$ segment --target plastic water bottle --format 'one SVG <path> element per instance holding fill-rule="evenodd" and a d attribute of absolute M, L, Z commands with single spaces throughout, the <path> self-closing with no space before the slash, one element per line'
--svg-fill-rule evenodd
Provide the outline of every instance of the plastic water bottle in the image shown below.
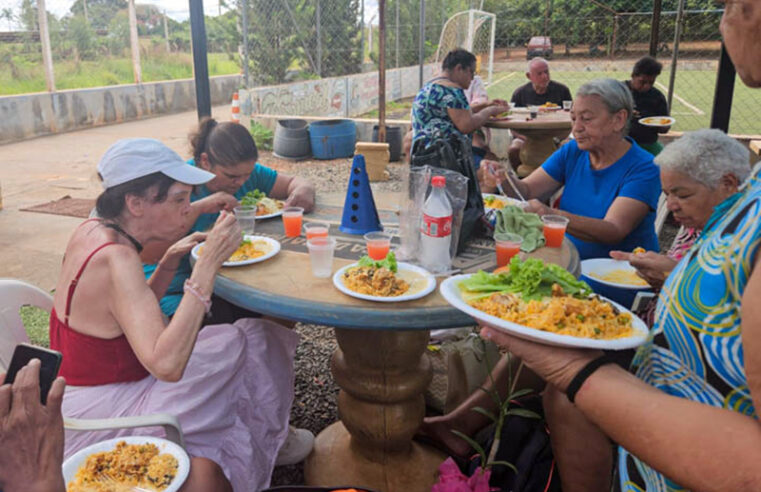
<path fill-rule="evenodd" d="M 433 273 L 443 272 L 451 269 L 450 245 L 451 241 L 453 210 L 445 191 L 446 180 L 444 176 L 435 176 L 431 178 L 432 192 L 426 200 L 423 207 L 423 214 L 421 226 L 420 247 L 420 262 L 423 267 Z"/>

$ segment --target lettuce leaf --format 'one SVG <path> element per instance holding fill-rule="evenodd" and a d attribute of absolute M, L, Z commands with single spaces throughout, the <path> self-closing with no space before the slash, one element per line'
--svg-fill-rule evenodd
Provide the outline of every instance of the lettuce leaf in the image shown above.
<path fill-rule="evenodd" d="M 397 261 L 395 255 L 393 251 L 390 251 L 387 255 L 385 259 L 381 260 L 374 260 L 366 255 L 360 258 L 358 262 L 358 266 L 363 267 L 382 268 L 384 267 L 391 271 L 391 272 L 396 273 L 398 269 Z"/>
<path fill-rule="evenodd" d="M 262 198 L 266 197 L 265 193 L 257 189 L 247 192 L 240 201 L 241 205 L 246 206 L 253 206 L 257 205 Z"/>

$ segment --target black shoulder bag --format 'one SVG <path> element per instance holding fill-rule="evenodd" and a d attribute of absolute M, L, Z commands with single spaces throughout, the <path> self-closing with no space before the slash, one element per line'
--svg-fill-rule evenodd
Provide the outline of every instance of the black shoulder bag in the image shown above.
<path fill-rule="evenodd" d="M 485 228 L 483 200 L 473 161 L 472 146 L 469 138 L 454 133 L 448 137 L 443 137 L 439 134 L 435 136 L 427 148 L 423 148 L 420 140 L 413 145 L 411 167 L 428 165 L 435 168 L 442 168 L 458 172 L 468 178 L 467 201 L 463 213 L 462 224 L 457 247 L 458 253 L 462 251 L 469 240 L 484 233 Z"/>

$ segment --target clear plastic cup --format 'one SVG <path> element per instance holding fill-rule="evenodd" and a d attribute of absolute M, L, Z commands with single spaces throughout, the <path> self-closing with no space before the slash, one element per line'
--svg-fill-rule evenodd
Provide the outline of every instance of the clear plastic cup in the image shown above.
<path fill-rule="evenodd" d="M 329 229 L 330 225 L 325 222 L 309 222 L 303 225 L 305 237 L 309 240 L 318 237 L 328 237 L 329 233 Z"/>
<path fill-rule="evenodd" d="M 562 102 L 562 106 L 564 111 L 570 111 L 572 108 L 572 101 L 570 100 L 563 100 Z"/>
<path fill-rule="evenodd" d="M 533 119 L 537 118 L 538 114 L 539 108 L 538 106 L 533 105 L 528 107 L 530 115 L 530 118 Z"/>
<path fill-rule="evenodd" d="M 317 237 L 306 241 L 311 264 L 312 272 L 315 277 L 322 278 L 331 277 L 334 252 L 336 244 L 336 238 L 332 237 Z"/>
<path fill-rule="evenodd" d="M 288 237 L 300 237 L 302 226 L 302 221 L 304 209 L 300 207 L 288 207 L 283 210 L 282 216 L 285 234 Z"/>
<path fill-rule="evenodd" d="M 378 231 L 379 232 L 370 232 L 365 234 L 364 238 L 366 242 L 367 255 L 374 260 L 384 260 L 390 250 L 391 240 L 391 235 L 387 233 Z"/>
<path fill-rule="evenodd" d="M 544 215 L 541 217 L 543 224 L 543 231 L 547 248 L 548 247 L 561 247 L 569 219 L 559 215 Z"/>
<path fill-rule="evenodd" d="M 497 267 L 501 267 L 509 264 L 512 257 L 520 253 L 520 249 L 523 239 L 520 235 L 512 233 L 495 233 L 494 235 L 496 256 L 497 262 Z"/>
<path fill-rule="evenodd" d="M 239 225 L 243 233 L 247 235 L 254 235 L 257 206 L 239 206 L 234 208 L 234 214 Z"/>

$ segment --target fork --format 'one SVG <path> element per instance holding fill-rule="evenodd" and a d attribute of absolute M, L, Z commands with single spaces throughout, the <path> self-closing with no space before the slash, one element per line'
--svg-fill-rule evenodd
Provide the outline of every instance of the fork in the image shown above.
<path fill-rule="evenodd" d="M 120 492 L 156 492 L 153 490 L 140 487 L 123 484 L 115 479 L 110 474 L 106 473 L 101 473 L 98 477 L 98 482 L 112 486 L 116 490 Z"/>

